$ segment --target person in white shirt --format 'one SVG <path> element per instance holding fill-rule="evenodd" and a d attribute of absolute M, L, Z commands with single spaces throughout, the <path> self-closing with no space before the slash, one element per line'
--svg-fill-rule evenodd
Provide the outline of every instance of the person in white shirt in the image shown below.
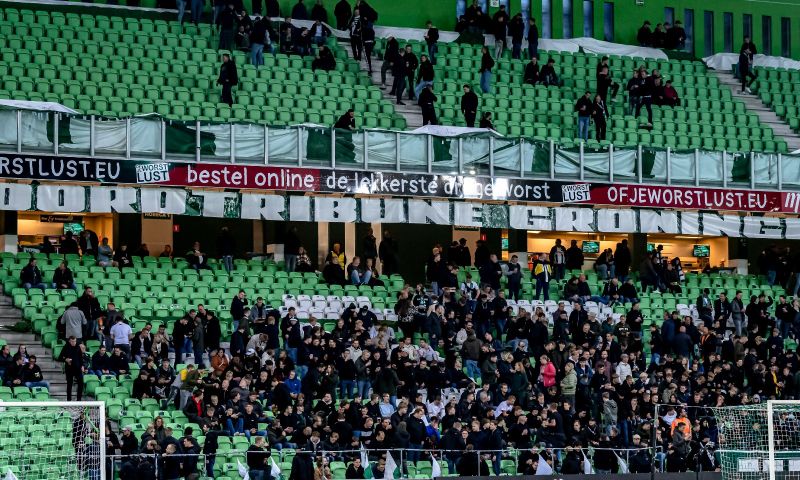
<path fill-rule="evenodd" d="M 113 347 L 119 347 L 130 358 L 131 351 L 130 350 L 130 339 L 132 334 L 132 330 L 130 326 L 124 322 L 122 317 L 118 317 L 116 324 L 111 327 L 110 332 L 113 342 Z"/>
<path fill-rule="evenodd" d="M 417 348 L 417 354 L 420 359 L 424 359 L 429 362 L 433 361 L 437 357 L 437 353 L 426 341 L 421 339 L 418 347 Z"/>
<path fill-rule="evenodd" d="M 437 398 L 432 402 L 426 404 L 427 413 L 429 417 L 434 418 L 432 417 L 440 418 L 444 415 L 445 411 L 445 405 L 442 403 L 441 398 Z"/>
<path fill-rule="evenodd" d="M 503 401 L 496 407 L 494 415 L 496 419 L 500 419 L 503 413 L 511 412 L 514 408 L 515 400 L 516 400 L 514 395 L 510 395 L 507 399 Z"/>
<path fill-rule="evenodd" d="M 627 377 L 632 375 L 632 371 L 631 367 L 628 362 L 628 355 L 623 353 L 620 358 L 620 362 L 616 365 L 616 373 L 620 381 L 623 382 Z"/>
<path fill-rule="evenodd" d="M 391 396 L 387 393 L 382 394 L 382 399 L 379 404 L 379 408 L 382 418 L 389 418 L 395 413 L 396 409 L 392 403 L 390 397 Z"/>

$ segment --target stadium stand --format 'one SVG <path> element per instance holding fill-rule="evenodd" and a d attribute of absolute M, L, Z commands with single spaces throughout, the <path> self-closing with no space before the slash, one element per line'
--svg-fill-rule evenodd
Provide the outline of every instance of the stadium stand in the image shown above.
<path fill-rule="evenodd" d="M 332 38 L 328 43 L 337 58 L 336 71 L 311 71 L 312 55 L 304 57 L 266 54 L 264 67 L 257 69 L 249 64 L 245 52 L 233 51 L 233 58 L 239 69 L 240 84 L 236 92 L 236 103 L 232 108 L 220 102 L 219 89 L 216 85 L 222 53 L 212 48 L 214 40 L 209 31 L 205 34 L 183 33 L 179 23 L 160 20 L 3 8 L 0 12 L 0 72 L 4 76 L 0 97 L 13 99 L 57 102 L 86 114 L 111 117 L 156 113 L 170 120 L 214 122 L 253 122 L 279 126 L 304 122 L 332 125 L 342 112 L 353 106 L 363 119 L 363 126 L 404 129 L 404 119 L 395 114 L 391 104 L 382 100 L 380 92 L 338 46 Z"/>
<path fill-rule="evenodd" d="M 769 107 L 782 119 L 787 122 L 793 131 L 800 132 L 800 98 L 793 87 L 800 81 L 800 71 L 783 69 L 781 68 L 761 67 L 754 69 L 758 79 L 755 85 L 754 91 L 765 105 Z"/>
<path fill-rule="evenodd" d="M 770 127 L 761 124 L 757 116 L 746 111 L 744 103 L 732 97 L 730 90 L 722 86 L 700 61 L 678 60 L 659 61 L 651 59 L 610 57 L 611 75 L 622 88 L 616 101 L 609 101 L 608 142 L 622 147 L 639 145 L 684 149 L 699 148 L 711 150 L 787 152 L 786 142 L 775 137 Z M 494 70 L 494 94 L 483 94 L 479 87 L 480 47 L 466 44 L 443 44 L 440 48 L 434 91 L 440 95 L 441 124 L 464 126 L 460 105 L 463 84 L 470 84 L 480 97 L 480 110 L 494 112 L 494 126 L 500 133 L 534 138 L 541 141 L 551 139 L 566 147 L 574 146 L 578 141 L 574 103 L 586 91 L 596 92 L 595 69 L 602 56 L 593 54 L 550 51 L 539 51 L 540 67 L 551 57 L 562 82 L 560 87 L 522 84 L 526 61 L 511 59 L 511 50 L 506 50 Z M 672 80 L 683 104 L 673 108 L 653 105 L 654 124 L 651 131 L 640 129 L 641 123 L 646 121 L 646 115 L 636 118 L 626 110 L 627 100 L 623 91 L 632 71 L 644 65 L 648 72 L 658 69 L 665 80 Z M 425 42 L 400 40 L 401 45 L 410 44 L 417 56 L 427 52 Z M 377 39 L 375 51 L 380 55 L 385 47 L 385 39 Z M 587 147 L 596 148 L 601 144 L 590 137 Z"/>

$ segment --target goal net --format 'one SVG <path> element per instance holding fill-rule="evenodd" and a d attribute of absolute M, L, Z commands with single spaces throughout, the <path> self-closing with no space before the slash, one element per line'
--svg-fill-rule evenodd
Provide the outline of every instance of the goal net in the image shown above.
<path fill-rule="evenodd" d="M 58 480 L 105 480 L 105 450 L 106 440 L 104 403 L 100 402 L 0 402 L 0 479 L 39 480 L 51 479 Z"/>
<path fill-rule="evenodd" d="M 800 480 L 800 401 L 770 401 L 763 404 L 720 408 L 713 408 L 719 434 L 718 450 L 724 480 L 748 480 L 752 479 L 787 480 Z"/>

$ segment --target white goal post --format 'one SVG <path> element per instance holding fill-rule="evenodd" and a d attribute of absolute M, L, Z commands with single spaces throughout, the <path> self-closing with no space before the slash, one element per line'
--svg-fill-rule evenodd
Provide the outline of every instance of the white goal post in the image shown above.
<path fill-rule="evenodd" d="M 723 479 L 747 480 L 751 479 L 788 480 L 800 480 L 800 400 L 772 400 L 764 403 L 733 407 L 713 407 L 719 433 L 718 452 L 722 469 Z"/>
<path fill-rule="evenodd" d="M 30 402 L 0 402 L 0 478 L 33 479 L 106 480 L 106 419 L 104 402 L 91 401 L 79 402 L 34 401 Z"/>

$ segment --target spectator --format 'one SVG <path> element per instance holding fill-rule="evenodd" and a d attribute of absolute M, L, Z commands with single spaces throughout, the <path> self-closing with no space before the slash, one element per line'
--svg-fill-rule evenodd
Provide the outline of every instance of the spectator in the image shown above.
<path fill-rule="evenodd" d="M 60 253 L 65 254 L 79 254 L 79 249 L 78 242 L 74 239 L 72 231 L 67 231 L 64 238 L 62 239 L 60 247 Z"/>
<path fill-rule="evenodd" d="M 524 35 L 525 25 L 521 13 L 517 13 L 510 21 L 508 25 L 508 33 L 512 40 L 512 59 L 521 59 L 522 43 Z"/>
<path fill-rule="evenodd" d="M 674 26 L 667 30 L 666 40 L 667 44 L 667 48 L 670 48 L 680 50 L 684 50 L 685 46 L 686 37 L 686 33 L 684 29 L 680 20 L 676 20 Z"/>
<path fill-rule="evenodd" d="M 538 41 L 539 35 L 538 28 L 535 21 L 535 17 L 531 16 L 528 21 L 528 30 L 527 34 L 528 46 L 528 52 L 529 58 L 538 58 Z"/>
<path fill-rule="evenodd" d="M 322 0 L 317 0 L 316 3 L 312 9 L 311 14 L 311 20 L 316 21 L 314 22 L 328 23 L 328 15 L 327 11 L 324 6 Z"/>
<path fill-rule="evenodd" d="M 502 58 L 504 49 L 505 51 L 508 32 L 509 16 L 505 9 L 505 5 L 501 4 L 499 10 L 494 15 L 492 21 L 492 28 L 495 41 L 495 53 L 494 57 L 498 59 Z"/>
<path fill-rule="evenodd" d="M 432 84 L 427 84 L 418 96 L 418 102 L 422 111 L 423 125 L 437 125 L 436 108 L 435 103 L 438 99 L 432 90 Z"/>
<path fill-rule="evenodd" d="M 368 270 L 364 272 L 360 267 L 360 257 L 355 256 L 347 267 L 347 271 L 349 279 L 351 284 L 359 286 L 360 285 L 368 285 L 371 278 L 372 272 Z"/>
<path fill-rule="evenodd" d="M 419 66 L 419 62 L 415 54 L 413 53 L 411 45 L 405 45 L 405 52 L 402 58 L 403 65 L 402 69 L 406 76 L 405 80 L 408 86 L 409 92 L 409 100 L 416 100 L 412 86 L 415 85 L 414 78 L 416 70 Z"/>
<path fill-rule="evenodd" d="M 479 128 L 486 129 L 494 130 L 495 128 L 492 122 L 492 112 L 488 111 L 482 114 L 479 124 Z"/>
<path fill-rule="evenodd" d="M 524 73 L 523 82 L 524 84 L 535 85 L 540 82 L 540 71 L 538 63 L 538 59 L 536 57 L 532 57 L 527 65 L 526 65 Z"/>
<path fill-rule="evenodd" d="M 238 84 L 238 73 L 235 65 L 229 54 L 225 53 L 222 56 L 222 63 L 217 83 L 222 86 L 221 102 L 232 106 L 234 102 L 232 91 L 232 88 Z"/>
<path fill-rule="evenodd" d="M 200 242 L 194 242 L 192 249 L 186 254 L 186 258 L 190 266 L 198 272 L 202 269 L 211 269 L 207 263 L 208 257 L 201 249 Z"/>
<path fill-rule="evenodd" d="M 124 352 L 125 352 L 126 356 L 130 356 L 130 341 L 132 333 L 131 327 L 125 323 L 122 316 L 118 316 L 116 319 L 116 323 L 111 327 L 110 332 L 113 345 L 115 349 L 119 349 Z"/>
<path fill-rule="evenodd" d="M 106 267 L 110 266 L 117 267 L 118 265 L 113 260 L 114 253 L 113 250 L 109 244 L 109 241 L 107 237 L 103 237 L 101 244 L 98 248 L 97 264 L 102 267 Z"/>
<path fill-rule="evenodd" d="M 355 113 L 352 108 L 347 110 L 337 121 L 334 125 L 334 128 L 338 129 L 349 130 L 356 130 L 355 121 Z"/>
<path fill-rule="evenodd" d="M 640 47 L 648 47 L 652 46 L 652 38 L 651 23 L 646 20 L 640 28 L 637 33 L 637 41 Z"/>
<path fill-rule="evenodd" d="M 648 115 L 647 127 L 652 127 L 653 116 L 652 111 L 652 91 L 654 83 L 654 79 L 647 77 L 644 67 L 640 67 L 638 78 L 635 76 L 635 86 L 637 101 L 635 115 L 637 120 L 641 112 L 641 108 L 644 106 L 646 108 Z"/>
<path fill-rule="evenodd" d="M 605 102 L 599 93 L 594 98 L 594 103 L 592 107 L 592 118 L 596 127 L 596 138 L 597 142 L 606 140 L 606 120 L 609 116 Z"/>
<path fill-rule="evenodd" d="M 63 314 L 60 320 L 60 324 L 65 325 L 65 330 L 67 338 L 76 338 L 79 344 L 83 336 L 83 330 L 87 323 L 85 315 L 78 307 L 77 303 L 72 303 Z"/>
<path fill-rule="evenodd" d="M 480 76 L 480 85 L 483 93 L 492 93 L 491 83 L 492 77 L 492 70 L 496 62 L 492 58 L 487 47 L 483 45 L 482 50 L 481 65 L 479 70 Z"/>
<path fill-rule="evenodd" d="M 234 39 L 234 31 L 236 27 L 236 22 L 237 16 L 233 4 L 229 4 L 228 6 L 223 8 L 221 12 L 216 17 L 215 21 L 219 35 L 218 50 L 231 50 Z"/>
<path fill-rule="evenodd" d="M 364 55 L 367 62 L 368 69 L 368 73 L 371 77 L 373 73 L 372 66 L 372 56 L 375 45 L 375 31 L 372 24 L 368 22 L 364 22 L 362 30 L 362 39 L 364 50 Z"/>
<path fill-rule="evenodd" d="M 461 111 L 465 121 L 466 126 L 470 128 L 474 128 L 479 102 L 478 96 L 475 94 L 470 85 L 464 84 L 463 89 L 464 93 L 461 99 Z"/>
<path fill-rule="evenodd" d="M 429 58 L 432 65 L 436 65 L 436 55 L 438 52 L 438 48 L 439 32 L 438 28 L 434 27 L 432 21 L 428 20 L 426 24 L 427 31 L 424 36 L 427 45 L 428 53 Z"/>
<path fill-rule="evenodd" d="M 20 280 L 23 286 L 26 290 L 30 290 L 32 288 L 37 288 L 44 291 L 47 287 L 43 281 L 42 274 L 37 265 L 37 262 L 35 258 L 31 258 L 26 266 L 21 271 L 20 276 Z"/>
<path fill-rule="evenodd" d="M 597 77 L 596 75 L 598 93 L 601 97 L 604 103 L 608 101 L 608 91 L 611 89 L 612 97 L 616 97 L 620 86 L 611 79 L 608 63 L 608 57 L 603 57 L 603 59 L 598 66 Z"/>
<path fill-rule="evenodd" d="M 222 227 L 220 234 L 217 240 L 217 248 L 226 272 L 230 274 L 234 270 L 233 262 L 233 258 L 236 248 L 235 239 L 227 227 Z"/>
<path fill-rule="evenodd" d="M 159 258 L 167 258 L 171 260 L 173 255 L 172 247 L 169 245 L 165 245 L 163 250 L 160 255 L 159 253 Z"/>
<path fill-rule="evenodd" d="M 540 75 L 541 83 L 546 86 L 559 86 L 560 82 L 554 66 L 555 62 L 554 58 L 548 58 L 547 64 L 541 68 Z"/>
<path fill-rule="evenodd" d="M 671 80 L 667 80 L 664 87 L 663 96 L 661 101 L 661 105 L 664 106 L 676 107 L 682 105 L 678 94 L 676 90 L 673 86 Z"/>
<path fill-rule="evenodd" d="M 406 72 L 406 50 L 400 50 L 397 55 L 392 65 L 393 82 L 390 94 L 396 96 L 396 104 L 401 105 L 405 105 L 402 101 L 402 94 L 406 87 L 405 84 L 407 75 Z"/>
<path fill-rule="evenodd" d="M 571 240 L 571 246 L 565 252 L 565 268 L 569 270 L 582 270 L 584 262 L 584 255 L 582 250 L 577 244 L 577 240 Z"/>
<path fill-rule="evenodd" d="M 534 264 L 534 270 L 533 274 L 536 279 L 536 294 L 535 294 L 537 301 L 540 297 L 543 292 L 543 300 L 545 301 L 549 300 L 549 285 L 551 277 L 551 266 L 547 254 L 540 254 L 538 259 Z"/>
<path fill-rule="evenodd" d="M 362 31 L 363 27 L 362 20 L 359 9 L 356 7 L 353 11 L 353 15 L 350 20 L 348 29 L 349 29 L 351 49 L 354 60 L 359 61 L 360 62 L 363 50 Z"/>
<path fill-rule="evenodd" d="M 77 385 L 76 400 L 81 401 L 82 399 L 84 384 L 83 376 L 87 366 L 84 362 L 84 356 L 78 344 L 79 342 L 75 336 L 70 335 L 66 344 L 62 349 L 59 355 L 58 360 L 65 363 L 64 371 L 65 370 L 67 386 L 67 401 L 72 401 L 73 384 Z M 77 312 L 82 315 L 80 311 Z"/>
<path fill-rule="evenodd" d="M 334 10 L 334 15 L 336 19 L 337 24 L 336 25 L 337 30 L 347 30 L 349 21 L 352 15 L 352 11 L 349 2 L 346 0 L 339 0 L 336 4 Z"/>
<path fill-rule="evenodd" d="M 421 59 L 417 76 L 416 85 L 414 89 L 415 96 L 418 98 L 421 92 L 428 86 L 432 86 L 434 81 L 434 69 L 432 64 L 428 59 L 427 55 L 422 54 L 420 58 Z M 424 121 L 422 125 L 425 125 Z"/>
<path fill-rule="evenodd" d="M 308 12 L 305 5 L 302 0 L 298 0 L 292 9 L 291 15 L 293 19 L 300 20 L 308 20 L 309 18 Z"/>
<path fill-rule="evenodd" d="M 394 36 L 388 37 L 383 55 L 383 62 L 381 68 L 381 88 L 386 89 L 386 72 L 391 69 L 393 76 L 396 75 L 394 68 L 395 63 L 399 57 L 399 44 Z"/>
<path fill-rule="evenodd" d="M 667 41 L 667 33 L 665 27 L 660 23 L 658 23 L 655 30 L 652 35 L 652 47 L 657 48 L 665 48 Z"/>
<path fill-rule="evenodd" d="M 591 100 L 591 94 L 588 90 L 583 96 L 579 98 L 576 104 L 575 109 L 578 115 L 578 137 L 585 141 L 588 140 L 589 132 L 589 126 L 593 113 L 594 107 Z"/>
<path fill-rule="evenodd" d="M 37 364 L 37 357 L 34 355 L 30 355 L 23 369 L 22 378 L 24 386 L 31 388 L 44 388 L 49 390 L 50 387 L 48 382 L 44 380 L 41 368 Z"/>
<path fill-rule="evenodd" d="M 750 94 L 751 92 L 750 88 L 757 78 L 753 71 L 753 53 L 748 48 L 743 46 L 739 56 L 738 69 L 739 74 L 742 84 L 742 93 Z"/>
<path fill-rule="evenodd" d="M 312 70 L 317 70 L 330 71 L 334 70 L 336 66 L 336 62 L 335 58 L 329 48 L 325 44 L 319 48 L 316 58 L 312 62 L 311 66 Z"/>

